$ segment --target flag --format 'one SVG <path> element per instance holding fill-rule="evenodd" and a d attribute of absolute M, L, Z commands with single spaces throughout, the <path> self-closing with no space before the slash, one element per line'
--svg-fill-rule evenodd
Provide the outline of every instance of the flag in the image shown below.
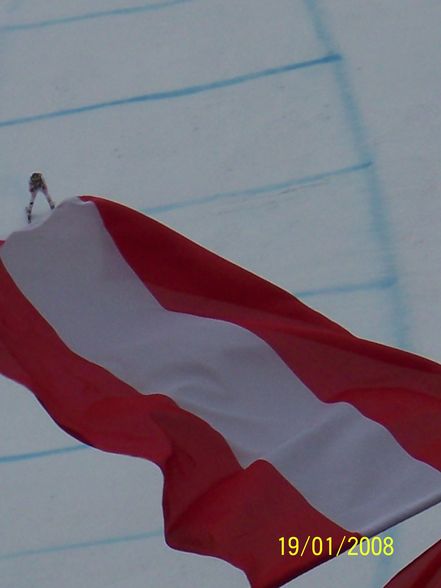
<path fill-rule="evenodd" d="M 441 585 L 441 539 L 430 548 L 413 561 L 394 577 L 384 588 L 439 588 Z"/>
<path fill-rule="evenodd" d="M 356 537 L 373 535 L 438 502 L 441 497 L 441 365 L 392 348 L 359 339 L 276 286 L 206 250 L 158 222 L 118 203 L 89 195 L 63 202 L 44 223 L 13 233 L 0 248 L 0 371 L 30 388 L 57 423 L 76 438 L 102 450 L 146 458 L 159 465 L 164 475 L 163 505 L 166 541 L 174 548 L 219 557 L 244 570 L 253 588 L 277 587 L 350 546 Z"/>

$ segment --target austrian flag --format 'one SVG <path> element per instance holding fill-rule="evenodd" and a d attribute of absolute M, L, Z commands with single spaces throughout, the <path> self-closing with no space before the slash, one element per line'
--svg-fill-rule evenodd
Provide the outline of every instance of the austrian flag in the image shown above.
<path fill-rule="evenodd" d="M 85 196 L 63 202 L 45 222 L 14 233 L 0 246 L 0 372 L 28 387 L 60 426 L 76 438 L 99 449 L 146 458 L 161 466 L 164 476 L 163 503 L 166 541 L 174 548 L 220 557 L 243 570 L 254 588 L 277 587 L 333 555 L 348 537 L 373 535 L 441 500 L 441 365 L 392 348 L 359 339 L 277 287 L 210 252 L 150 218 L 117 203 L 97 197 Z M 280 539 L 295 536 L 303 546 L 310 537 L 322 537 L 323 544 L 336 546 L 331 554 L 324 548 L 319 556 L 306 548 L 302 557 L 282 556 Z"/>

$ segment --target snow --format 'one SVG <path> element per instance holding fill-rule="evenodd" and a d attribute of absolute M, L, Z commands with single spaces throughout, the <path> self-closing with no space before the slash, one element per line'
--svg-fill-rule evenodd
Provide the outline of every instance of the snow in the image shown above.
<path fill-rule="evenodd" d="M 57 0 L 4 0 L 0 7 L 0 46 L 2 81 L 0 89 L 0 134 L 2 207 L 0 237 L 24 225 L 28 175 L 42 169 L 55 201 L 83 193 L 109 196 L 152 215 L 213 250 L 280 285 L 362 337 L 409 349 L 441 362 L 440 260 L 440 215 L 441 79 L 436 75 L 441 51 L 441 5 L 435 0 L 356 3 L 350 0 L 210 0 L 140 1 L 116 0 Z M 0 442 L 1 497 L 0 574 L 4 586 L 119 588 L 197 586 L 244 588 L 248 583 L 241 572 L 218 560 L 170 550 L 162 538 L 161 476 L 153 464 L 87 449 L 57 451 L 79 445 L 55 425 L 26 389 L 1 379 Z M 288 584 L 297 587 L 380 588 L 393 573 L 440 537 L 441 509 L 437 506 L 392 530 L 397 550 L 391 558 L 342 556 Z M 45 200 L 40 194 L 34 207 L 37 223 L 49 214 Z"/>

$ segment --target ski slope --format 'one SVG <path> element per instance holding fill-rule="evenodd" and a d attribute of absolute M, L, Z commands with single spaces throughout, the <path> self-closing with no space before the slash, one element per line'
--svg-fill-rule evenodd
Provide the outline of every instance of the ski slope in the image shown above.
<path fill-rule="evenodd" d="M 441 112 L 441 79 L 437 74 L 441 53 L 441 4 L 436 0 L 400 0 L 361 2 L 348 0 L 142 0 L 3 0 L 0 6 L 0 182 L 2 198 L 0 238 L 23 226 L 29 174 L 42 169 L 56 202 L 78 194 L 101 194 L 142 210 L 207 247 L 278 284 L 360 336 L 410 350 L 441 362 L 440 194 Z M 155 466 L 137 459 L 106 454 L 79 444 L 56 426 L 27 390 L 3 378 L 0 382 L 0 585 L 5 587 L 170 588 L 246 588 L 245 575 L 219 560 L 173 551 L 165 545 L 162 533 L 161 475 Z M 288 584 L 294 587 L 380 588 L 393 574 L 441 536 L 441 508 L 437 506 L 391 530 L 397 552 L 391 557 L 339 557 Z M 48 214 L 45 198 L 37 197 L 36 223 Z"/>

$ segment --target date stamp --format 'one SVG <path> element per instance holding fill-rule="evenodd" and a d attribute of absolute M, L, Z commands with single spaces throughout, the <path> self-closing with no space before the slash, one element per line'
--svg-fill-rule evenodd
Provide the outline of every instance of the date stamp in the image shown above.
<path fill-rule="evenodd" d="M 388 536 L 383 538 L 378 536 L 370 537 L 344 536 L 339 543 L 332 537 L 311 536 L 309 535 L 301 540 L 298 536 L 283 537 L 279 537 L 280 551 L 280 556 L 303 557 L 311 552 L 314 557 L 325 556 L 331 557 L 339 555 L 347 550 L 347 555 L 352 557 L 381 556 L 391 557 L 394 553 L 394 541 L 392 537 Z"/>

